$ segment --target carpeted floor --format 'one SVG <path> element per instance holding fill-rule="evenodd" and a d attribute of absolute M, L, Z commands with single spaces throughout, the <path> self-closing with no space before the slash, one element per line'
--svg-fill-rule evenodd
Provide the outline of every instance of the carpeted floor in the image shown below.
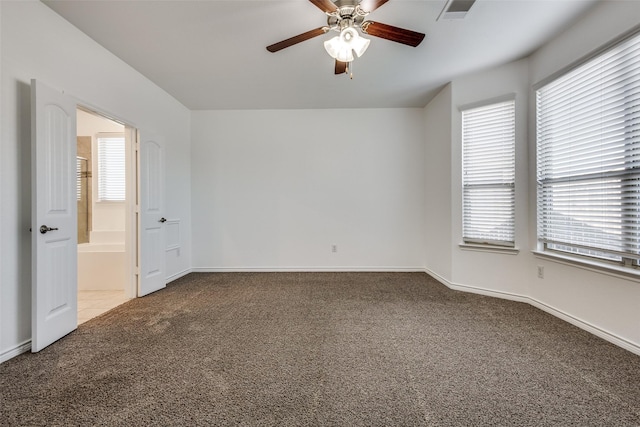
<path fill-rule="evenodd" d="M 0 425 L 49 426 L 228 425 L 271 426 L 640 426 L 640 357 L 604 341 L 528 305 L 449 290 L 423 273 L 219 273 L 191 274 L 170 284 L 165 290 L 129 302 L 80 326 L 78 330 L 37 354 L 23 354 L 0 365 Z"/>

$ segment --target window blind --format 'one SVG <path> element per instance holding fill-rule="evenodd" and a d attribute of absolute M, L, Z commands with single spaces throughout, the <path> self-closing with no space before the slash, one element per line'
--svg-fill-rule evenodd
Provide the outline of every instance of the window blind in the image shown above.
<path fill-rule="evenodd" d="M 507 101 L 462 111 L 463 177 L 463 241 L 470 243 L 477 243 L 514 246 L 515 210 L 515 100 Z"/>
<path fill-rule="evenodd" d="M 537 114 L 537 203 L 538 239 L 548 248 L 583 255 L 636 264 L 640 255 L 640 37 L 636 35 L 536 91 Z"/>
<path fill-rule="evenodd" d="M 124 137 L 98 137 L 97 143 L 98 147 L 98 198 L 102 201 L 124 201 L 126 189 L 125 170 L 125 142 Z"/>
<path fill-rule="evenodd" d="M 77 201 L 81 201 L 82 197 L 82 159 L 76 157 L 76 193 Z"/>

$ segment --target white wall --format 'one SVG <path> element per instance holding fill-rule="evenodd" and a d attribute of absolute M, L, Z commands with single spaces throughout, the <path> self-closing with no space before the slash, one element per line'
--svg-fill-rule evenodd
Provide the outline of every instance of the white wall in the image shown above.
<path fill-rule="evenodd" d="M 210 270 L 237 269 L 413 269 L 423 266 L 424 170 L 424 141 L 421 109 L 356 109 L 350 110 L 245 111 L 201 111 L 192 113 L 192 168 L 193 202 L 192 211 L 194 268 Z M 332 254 L 331 245 L 337 245 L 337 252 Z"/>
<path fill-rule="evenodd" d="M 640 353 L 640 283 L 544 259 L 531 258 L 532 266 L 527 270 L 530 287 L 530 297 L 569 316 L 568 320 L 574 320 L 593 327 L 592 331 L 607 336 L 614 336 L 619 344 Z M 614 40 L 633 28 L 637 28 L 640 21 L 640 1 L 607 1 L 599 4 L 579 22 L 530 57 L 530 84 L 538 83 Z M 532 95 L 529 111 L 530 170 L 529 201 L 531 224 L 532 248 L 535 244 L 535 177 L 533 173 L 535 169 L 535 120 Z M 544 279 L 537 279 L 536 274 L 536 265 L 544 266 Z"/>
<path fill-rule="evenodd" d="M 586 14 L 583 18 L 567 29 L 560 35 L 535 52 L 530 58 L 530 75 L 531 83 L 535 84 L 583 58 L 594 53 L 598 49 L 604 47 L 622 35 L 634 29 L 640 29 L 640 2 L 619 0 L 615 1 L 601 1 Z"/>
<path fill-rule="evenodd" d="M 426 167 L 428 172 L 427 193 L 428 207 L 426 213 L 427 241 L 425 266 L 428 272 L 451 286 L 464 290 L 479 291 L 496 295 L 505 294 L 510 297 L 528 294 L 528 281 L 526 277 L 530 265 L 528 192 L 528 155 L 527 114 L 529 90 L 528 61 L 525 59 L 456 79 L 425 107 L 425 119 L 427 147 Z M 505 97 L 514 97 L 516 102 L 516 203 L 515 234 L 517 253 L 502 253 L 462 248 L 462 156 L 461 109 Z"/>
<path fill-rule="evenodd" d="M 425 143 L 425 205 L 425 266 L 431 274 L 449 280 L 452 276 L 452 223 L 451 214 L 452 192 L 451 174 L 452 154 L 451 144 L 452 136 L 452 88 L 450 84 L 443 88 L 437 95 L 424 109 Z"/>
<path fill-rule="evenodd" d="M 514 280 L 514 277 L 519 277 L 527 273 L 529 252 L 528 233 L 528 160 L 527 118 L 528 92 L 528 60 L 521 60 L 456 80 L 452 83 L 453 89 L 452 97 L 453 103 L 451 172 L 452 192 L 451 210 L 453 250 L 453 271 L 451 279 L 454 283 L 476 286 L 485 289 L 522 295 L 528 292 L 527 280 Z M 515 96 L 516 108 L 515 139 L 516 174 L 515 243 L 522 252 L 515 254 L 502 254 L 462 249 L 459 244 L 463 242 L 462 231 L 462 137 L 461 131 L 462 123 L 461 108 L 505 96 Z"/>
<path fill-rule="evenodd" d="M 181 220 L 180 251 L 167 252 L 168 276 L 178 275 L 190 267 L 190 147 L 190 112 L 183 106 L 147 79 L 107 51 L 40 2 L 32 1 L 9 2 L 1 1 L 0 6 L 2 51 L 1 98 L 2 120 L 0 149 L 2 202 L 0 210 L 1 225 L 0 293 L 2 297 L 0 308 L 0 361 L 12 356 L 29 342 L 31 331 L 30 317 L 31 297 L 30 197 L 30 79 L 34 78 L 79 98 L 81 102 L 137 127 L 162 135 L 166 141 L 167 207 L 166 217 Z"/>
<path fill-rule="evenodd" d="M 640 281 L 533 256 L 536 248 L 535 122 L 532 84 L 547 78 L 582 57 L 591 53 L 640 23 L 640 2 L 602 2 L 578 22 L 529 58 L 457 79 L 452 82 L 450 97 L 453 104 L 451 126 L 452 137 L 450 152 L 434 150 L 426 168 L 439 168 L 443 185 L 451 185 L 451 271 L 450 275 L 433 270 L 443 282 L 453 288 L 526 301 L 628 349 L 640 354 Z M 462 241 L 461 150 L 461 121 L 459 107 L 508 94 L 516 93 L 516 245 L 521 251 L 516 255 L 463 250 L 457 245 Z M 431 104 L 446 106 L 446 100 L 436 99 L 425 108 L 427 124 L 438 121 L 444 110 Z M 426 223 L 442 221 L 444 213 L 426 210 Z M 444 130 L 427 126 L 427 142 L 441 137 Z M 447 197 L 438 194 L 439 189 L 427 185 L 427 199 L 441 197 L 445 202 Z M 427 255 L 438 250 L 429 245 L 443 238 L 432 239 L 427 235 Z M 544 279 L 537 278 L 537 266 L 544 266 Z M 426 267 L 431 271 L 432 259 L 426 259 Z"/>
<path fill-rule="evenodd" d="M 528 291 L 528 280 L 513 280 L 528 269 L 528 205 L 527 184 L 528 180 L 527 145 L 528 65 L 525 59 L 454 80 L 425 108 L 425 119 L 427 147 L 426 166 L 427 172 L 426 249 L 427 255 L 425 266 L 428 272 L 454 286 L 478 288 L 495 293 L 526 295 Z M 461 108 L 501 98 L 507 96 L 515 96 L 516 104 L 516 247 L 525 250 L 518 253 L 499 253 L 462 249 L 462 229 Z"/>

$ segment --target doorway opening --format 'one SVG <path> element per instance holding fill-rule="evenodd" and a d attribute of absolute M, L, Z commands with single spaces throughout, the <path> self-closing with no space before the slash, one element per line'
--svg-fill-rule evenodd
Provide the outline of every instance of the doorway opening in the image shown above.
<path fill-rule="evenodd" d="M 132 157 L 134 129 L 85 108 L 77 108 L 77 155 L 76 159 L 78 264 L 78 325 L 110 310 L 136 296 L 134 257 L 135 250 L 130 237 L 135 235 L 131 210 L 133 194 L 130 190 L 136 188 Z"/>

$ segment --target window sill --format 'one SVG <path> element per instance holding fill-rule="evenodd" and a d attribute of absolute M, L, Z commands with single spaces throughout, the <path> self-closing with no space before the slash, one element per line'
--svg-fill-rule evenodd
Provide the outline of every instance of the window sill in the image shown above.
<path fill-rule="evenodd" d="M 581 259 L 556 253 L 534 250 L 532 252 L 536 258 L 549 260 L 553 262 L 603 274 L 619 278 L 640 282 L 640 270 L 611 264 L 594 260 Z"/>
<path fill-rule="evenodd" d="M 519 253 L 519 249 L 516 247 L 508 247 L 492 245 L 487 245 L 464 243 L 460 243 L 459 246 L 461 250 L 475 251 L 495 253 L 505 254 L 512 255 L 516 255 Z"/>

